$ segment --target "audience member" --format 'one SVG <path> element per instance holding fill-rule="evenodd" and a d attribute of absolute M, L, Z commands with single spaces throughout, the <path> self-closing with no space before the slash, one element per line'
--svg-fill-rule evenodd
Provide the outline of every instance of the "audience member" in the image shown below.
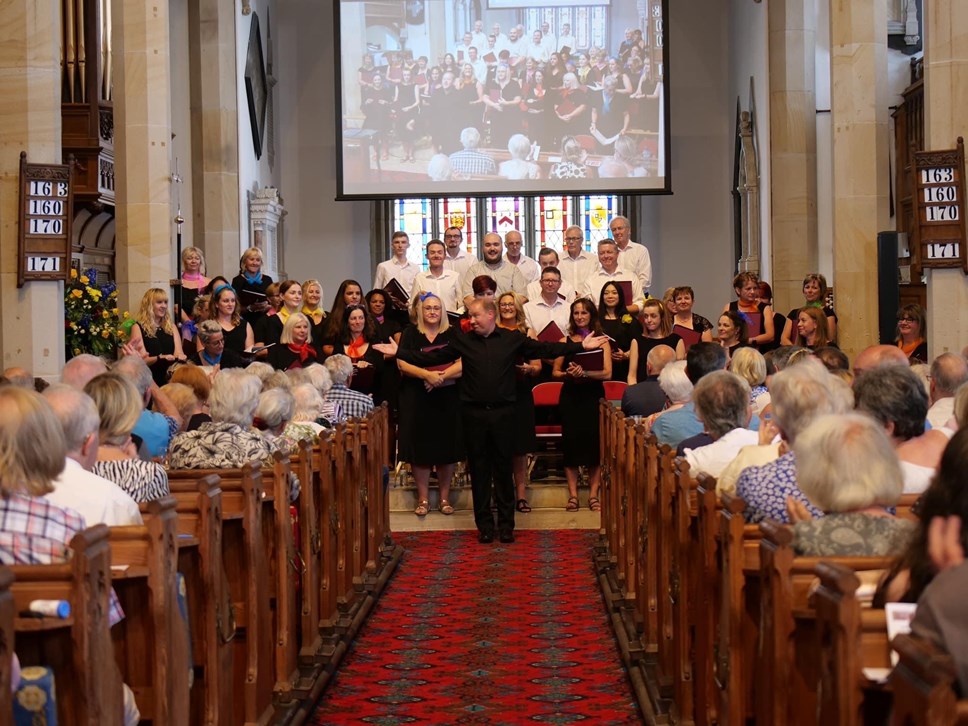
<path fill-rule="evenodd" d="M 650 350 L 647 357 L 647 377 L 634 385 L 627 387 L 623 393 L 621 404 L 621 409 L 626 416 L 650 416 L 657 413 L 663 409 L 667 402 L 666 395 L 659 384 L 659 375 L 666 365 L 675 361 L 675 351 L 667 345 L 659 345 Z"/>
<path fill-rule="evenodd" d="M 141 441 L 141 446 L 146 457 L 162 457 L 167 450 L 172 436 L 181 428 L 181 418 L 177 409 L 154 382 L 150 371 L 144 361 L 138 355 L 125 355 L 113 365 L 111 371 L 117 373 L 133 383 L 141 397 L 142 409 L 139 417 L 131 433 Z M 147 408 L 151 402 L 160 410 L 156 413 Z"/>
<path fill-rule="evenodd" d="M 908 358 L 897 346 L 883 345 L 875 345 L 867 347 L 857 355 L 854 361 L 853 369 L 855 381 L 866 371 L 885 366 L 896 365 L 909 366 Z"/>
<path fill-rule="evenodd" d="M 859 556 L 864 557 L 897 555 L 907 546 L 915 527 L 913 522 L 897 518 L 888 510 L 896 505 L 901 495 L 902 475 L 891 445 L 883 428 L 866 416 L 854 414 L 820 416 L 798 436 L 794 447 L 797 457 L 797 483 L 801 491 L 813 505 L 825 514 L 818 519 L 804 513 L 804 505 L 794 500 L 791 504 L 794 538 L 792 544 L 795 553 L 808 556 Z"/>
<path fill-rule="evenodd" d="M 325 359 L 324 365 L 332 380 L 332 386 L 327 395 L 325 401 L 338 404 L 347 418 L 363 418 L 373 410 L 373 401 L 371 397 L 349 388 L 348 384 L 354 371 L 352 361 L 346 355 L 336 354 Z"/>
<path fill-rule="evenodd" d="M 196 415 L 202 415 L 203 408 L 198 398 L 190 387 L 182 383 L 169 383 L 161 387 L 161 391 L 168 397 L 178 410 L 182 420 L 180 431 L 188 430 L 188 424 Z"/>
<path fill-rule="evenodd" d="M 714 371 L 698 381 L 692 393 L 697 418 L 703 423 L 704 431 L 711 439 L 711 443 L 693 448 L 683 448 L 683 454 L 694 475 L 704 473 L 716 477 L 736 456 L 742 447 L 758 443 L 758 433 L 748 428 L 752 413 L 749 384 L 742 377 L 727 371 Z"/>
<path fill-rule="evenodd" d="M 661 442 L 676 448 L 685 439 L 703 432 L 703 426 L 696 415 L 694 402 L 691 400 L 677 410 L 662 413 L 656 420 L 652 427 L 652 431 Z M 721 347 L 713 343 L 701 343 L 692 346 L 686 356 L 686 375 L 694 387 L 702 377 L 714 371 L 726 369 L 726 354 Z"/>
<path fill-rule="evenodd" d="M 930 383 L 930 407 L 927 414 L 927 420 L 933 428 L 942 428 L 952 418 L 954 405 L 954 396 L 959 387 L 968 381 L 968 362 L 961 355 L 948 352 L 937 356 L 931 364 Z"/>
<path fill-rule="evenodd" d="M 766 385 L 766 362 L 764 356 L 754 348 L 739 348 L 731 358 L 729 364 L 729 370 L 744 379 L 751 388 L 750 398 L 753 409 L 753 413 L 758 415 L 771 402 L 771 397 Z"/>
<path fill-rule="evenodd" d="M 61 382 L 81 391 L 91 379 L 107 371 L 108 367 L 102 358 L 89 354 L 82 354 L 72 358 L 66 362 L 61 375 Z"/>

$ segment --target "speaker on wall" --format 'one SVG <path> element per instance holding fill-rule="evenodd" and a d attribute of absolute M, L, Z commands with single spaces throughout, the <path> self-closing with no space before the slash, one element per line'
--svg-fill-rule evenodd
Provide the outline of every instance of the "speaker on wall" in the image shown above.
<path fill-rule="evenodd" d="M 890 344 L 895 340 L 896 316 L 900 303 L 898 256 L 900 249 L 907 246 L 906 234 L 893 231 L 878 232 L 877 246 L 878 252 L 878 305 L 879 339 L 882 344 Z"/>

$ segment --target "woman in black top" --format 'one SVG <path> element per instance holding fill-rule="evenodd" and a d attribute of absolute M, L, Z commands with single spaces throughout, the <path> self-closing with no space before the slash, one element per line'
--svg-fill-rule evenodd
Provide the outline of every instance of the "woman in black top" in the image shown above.
<path fill-rule="evenodd" d="M 336 293 L 332 308 L 327 317 L 318 328 L 313 337 L 322 348 L 323 353 L 327 356 L 332 355 L 335 343 L 340 334 L 344 312 L 348 305 L 360 305 L 363 300 L 362 287 L 356 280 L 348 279 L 341 282 Z"/>
<path fill-rule="evenodd" d="M 280 342 L 284 325 L 290 316 L 301 311 L 303 299 L 303 293 L 301 284 L 294 280 L 286 280 L 279 284 L 279 293 L 282 301 L 282 305 L 275 315 L 268 316 L 264 319 L 256 337 L 261 344 L 266 345 Z"/>
<path fill-rule="evenodd" d="M 685 359 L 685 348 L 681 337 L 672 331 L 671 317 L 662 300 L 652 298 L 645 301 L 642 312 L 643 333 L 632 341 L 629 362 L 628 385 L 634 385 L 648 377 L 647 361 L 648 353 L 657 345 L 667 345 L 675 351 L 677 360 Z"/>
<path fill-rule="evenodd" d="M 312 345 L 311 326 L 308 318 L 300 312 L 294 312 L 288 316 L 281 332 L 279 343 L 269 349 L 268 361 L 275 369 L 284 371 L 307 367 L 312 364 L 320 362 L 320 355 L 318 350 Z"/>
<path fill-rule="evenodd" d="M 255 338 L 252 326 L 241 317 L 236 290 L 226 283 L 214 289 L 210 302 L 209 319 L 218 323 L 224 334 L 225 348 L 240 356 L 255 344 Z M 203 344 L 200 338 L 196 341 L 198 351 L 202 348 Z"/>
<path fill-rule="evenodd" d="M 727 356 L 731 359 L 734 352 L 739 348 L 748 346 L 748 329 L 746 321 L 740 313 L 730 310 L 720 316 L 717 327 L 719 344 L 727 351 Z"/>
<path fill-rule="evenodd" d="M 263 258 L 261 251 L 255 247 L 250 247 L 242 255 L 240 261 L 240 274 L 233 278 L 232 285 L 236 291 L 241 306 L 240 311 L 243 318 L 255 329 L 257 325 L 265 316 L 268 309 L 268 303 L 265 297 L 266 290 L 273 281 L 271 277 L 262 273 Z"/>
<path fill-rule="evenodd" d="M 611 380 L 626 382 L 628 377 L 631 342 L 642 334 L 642 326 L 635 317 L 625 311 L 627 306 L 622 287 L 612 282 L 608 282 L 603 287 L 600 295 L 599 308 L 601 315 L 600 321 L 603 332 L 611 338 L 612 370 Z"/>
<path fill-rule="evenodd" d="M 384 367 L 384 356 L 373 347 L 375 340 L 375 332 L 372 320 L 362 305 L 352 305 L 345 308 L 342 318 L 342 323 L 338 338 L 334 346 L 334 353 L 347 355 L 353 363 L 355 371 L 350 386 L 353 390 L 372 395 L 377 406 L 385 400 L 381 379 Z"/>
<path fill-rule="evenodd" d="M 132 327 L 129 344 L 134 350 L 139 351 L 151 370 L 154 381 L 159 387 L 167 383 L 167 371 L 173 363 L 187 361 L 182 349 L 180 333 L 173 323 L 169 310 L 169 300 L 167 292 L 159 288 L 151 288 L 144 294 L 136 321 Z"/>

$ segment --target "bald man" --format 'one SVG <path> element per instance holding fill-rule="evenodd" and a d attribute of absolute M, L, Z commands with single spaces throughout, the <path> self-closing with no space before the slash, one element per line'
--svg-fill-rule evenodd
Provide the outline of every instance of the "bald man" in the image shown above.
<path fill-rule="evenodd" d="M 885 366 L 896 365 L 909 366 L 908 358 L 900 348 L 892 345 L 874 345 L 865 349 L 855 358 L 853 370 L 855 377 L 868 370 Z"/>

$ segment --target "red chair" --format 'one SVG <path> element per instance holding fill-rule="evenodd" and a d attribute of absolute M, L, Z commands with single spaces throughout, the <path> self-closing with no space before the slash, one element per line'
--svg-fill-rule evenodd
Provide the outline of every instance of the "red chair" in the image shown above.
<path fill-rule="evenodd" d="M 561 446 L 562 429 L 560 423 L 535 425 L 535 433 L 539 446 L 532 463 L 532 467 L 539 457 L 544 459 L 549 473 L 553 468 L 560 477 L 564 475 Z M 537 415 L 540 408 L 558 409 L 563 382 L 541 382 L 532 389 L 533 402 Z M 544 420 L 548 418 L 538 415 L 539 419 Z M 556 462 L 553 467 L 548 460 Z M 556 416 L 551 420 L 557 420 Z"/>
<path fill-rule="evenodd" d="M 623 381 L 604 381 L 605 399 L 614 406 L 619 407 L 621 406 L 621 402 L 624 392 L 627 387 L 627 383 Z"/>

